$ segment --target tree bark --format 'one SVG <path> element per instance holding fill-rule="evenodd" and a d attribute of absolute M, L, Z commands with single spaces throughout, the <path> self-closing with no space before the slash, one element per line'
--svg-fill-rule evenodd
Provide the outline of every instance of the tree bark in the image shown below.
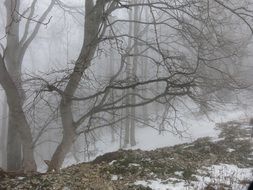
<path fill-rule="evenodd" d="M 3 105 L 2 114 L 2 123 L 0 137 L 1 154 L 1 167 L 6 170 L 7 168 L 7 156 L 6 151 L 7 141 L 7 137 L 8 121 L 7 123 L 8 115 L 8 106 L 7 102 L 6 95 L 4 95 L 4 100 L 2 107 Z"/>
<path fill-rule="evenodd" d="M 29 35 L 31 20 L 27 19 L 25 26 L 23 35 L 20 41 L 20 16 L 19 14 L 20 0 L 5 0 L 6 14 L 6 36 L 7 42 L 5 52 L 5 60 L 3 60 L 7 67 L 8 73 L 12 80 L 15 86 L 18 93 L 19 102 L 22 109 L 25 99 L 25 93 L 22 86 L 22 71 L 21 71 L 23 59 L 26 51 L 28 47 L 37 34 L 41 24 L 44 20 L 53 7 L 54 3 L 54 0 L 52 0 L 50 5 L 38 20 L 35 26 L 30 35 Z M 7 169 L 12 171 L 15 170 L 19 170 L 26 166 L 22 165 L 22 154 L 25 161 L 26 153 L 30 151 L 30 147 L 24 147 L 27 143 L 22 141 L 17 129 L 16 114 L 11 113 L 11 108 L 8 117 L 8 127 L 7 160 Z M 33 18 L 34 14 L 35 7 L 37 0 L 33 0 L 32 5 L 31 3 L 29 18 Z M 8 104 L 9 108 L 11 106 Z"/>
<path fill-rule="evenodd" d="M 130 57 L 132 45 L 133 45 L 132 40 L 131 38 L 128 38 L 128 41 L 127 54 L 130 54 L 125 56 L 127 56 L 126 65 L 126 79 L 129 86 L 131 83 L 131 79 L 132 79 L 131 75 L 132 69 L 132 58 Z M 125 110 L 126 117 L 125 126 L 124 143 L 124 145 L 122 146 L 126 147 L 129 145 L 130 141 L 130 130 L 131 118 L 130 111 L 131 111 L 129 107 L 128 106 Z M 130 95 L 131 91 L 130 89 L 126 89 L 126 97 L 125 104 L 128 105 L 130 104 L 131 99 Z M 133 32 L 133 22 L 129 23 L 129 27 L 128 34 L 130 36 L 132 36 Z M 133 17 L 132 12 L 130 9 L 129 14 L 129 20 L 132 20 Z"/>
<path fill-rule="evenodd" d="M 144 80 L 144 81 L 148 79 L 148 69 L 147 67 L 149 60 L 148 58 L 142 58 L 142 76 Z M 149 124 L 149 118 L 148 107 L 149 106 L 145 105 L 142 108 L 142 114 L 143 112 L 142 116 L 144 121 L 148 124 Z M 148 22 L 149 22 L 149 17 L 150 15 L 148 13 L 148 8 L 144 7 L 145 11 L 145 21 Z M 147 26 L 146 29 L 145 35 L 145 39 L 148 43 L 149 35 L 149 26 Z M 145 97 L 147 96 L 147 90 L 148 89 L 144 88 L 142 90 L 142 96 Z M 146 55 L 149 55 L 149 50 L 146 50 Z"/>
<path fill-rule="evenodd" d="M 11 117 L 11 118 L 15 118 L 12 122 L 14 128 L 20 135 L 23 145 L 23 162 L 24 172 L 29 172 L 36 171 L 37 168 L 36 165 L 33 153 L 33 148 L 32 144 L 33 144 L 31 131 L 28 124 L 26 117 L 23 111 L 22 104 L 20 97 L 19 92 L 16 86 L 7 70 L 2 56 L 0 56 L 0 83 L 4 89 L 7 97 L 7 101 L 9 106 L 9 113 Z"/>
<path fill-rule="evenodd" d="M 69 151 L 70 151 L 71 147 L 75 140 L 75 130 L 74 125 L 72 112 L 71 107 L 71 101 L 67 101 L 64 99 L 62 99 L 60 105 L 60 111 L 63 128 L 63 135 L 61 143 L 57 146 L 56 150 L 53 155 L 51 159 L 51 161 L 48 168 L 48 171 L 52 171 L 54 170 L 58 171 L 62 165 L 64 160 L 64 159 Z"/>
<path fill-rule="evenodd" d="M 135 132 L 136 124 L 135 120 L 136 116 L 136 111 L 135 107 L 131 107 L 131 119 L 130 136 L 130 144 L 131 146 L 135 146 L 136 145 Z M 138 53 L 139 54 L 138 44 L 135 41 L 133 50 L 135 57 L 134 55 L 133 61 L 132 72 L 131 74 L 134 81 L 137 75 Z M 134 22 L 133 27 L 133 35 L 138 38 L 139 28 L 139 24 L 136 22 Z M 138 6 L 135 6 L 134 9 L 134 13 L 133 11 L 134 16 L 134 20 L 137 21 L 139 20 L 139 10 Z M 131 104 L 134 105 L 136 104 L 136 99 L 135 95 L 132 95 L 131 98 Z M 135 87 L 133 90 L 132 88 L 132 93 L 135 94 L 137 90 Z"/>
<path fill-rule="evenodd" d="M 19 27 L 18 16 L 15 11 L 19 10 L 20 2 L 19 0 L 15 1 L 13 0 L 6 0 L 5 3 L 7 14 L 7 22 L 6 31 L 7 35 L 6 58 L 6 65 L 9 73 L 12 79 L 16 86 L 18 91 L 21 98 L 21 105 L 23 105 L 24 98 L 24 94 L 22 90 L 21 81 L 21 65 L 18 60 L 19 54 Z M 16 171 L 22 168 L 21 144 L 20 137 L 16 128 L 15 123 L 15 118 L 13 118 L 13 114 L 9 112 L 8 117 L 8 124 L 7 149 L 7 170 L 12 171 Z"/>
<path fill-rule="evenodd" d="M 63 135 L 61 143 L 57 147 L 51 159 L 49 166 L 48 171 L 59 170 L 63 162 L 66 155 L 70 150 L 71 147 L 75 140 L 76 135 L 75 134 L 76 127 L 73 118 L 72 107 L 73 101 L 72 103 L 72 98 L 77 89 L 80 82 L 85 71 L 90 65 L 96 50 L 97 46 L 99 42 L 99 37 L 100 25 L 102 21 L 103 17 L 105 2 L 101 1 L 97 1 L 95 6 L 93 0 L 86 0 L 85 5 L 85 17 L 84 36 L 83 45 L 79 56 L 75 64 L 74 70 L 70 75 L 69 80 L 63 93 L 60 105 L 60 111 L 63 129 Z"/>
<path fill-rule="evenodd" d="M 15 118 L 11 117 L 14 115 L 10 113 L 9 114 L 8 128 L 7 143 L 7 170 L 10 171 L 17 171 L 22 170 L 22 156 L 21 151 L 22 149 L 20 137 L 15 125 Z"/>

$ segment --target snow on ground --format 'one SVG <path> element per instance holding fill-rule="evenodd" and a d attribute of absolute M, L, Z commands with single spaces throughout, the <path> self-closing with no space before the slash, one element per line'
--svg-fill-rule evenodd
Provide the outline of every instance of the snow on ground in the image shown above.
<path fill-rule="evenodd" d="M 188 111 L 180 116 L 184 123 L 178 122 L 177 125 L 181 131 L 186 130 L 183 134 L 183 136 L 179 135 L 173 135 L 172 133 L 164 131 L 160 136 L 157 130 L 150 127 L 140 128 L 136 128 L 136 137 L 137 145 L 133 147 L 129 147 L 129 149 L 133 149 L 152 150 L 158 148 L 184 143 L 188 143 L 193 141 L 198 138 L 207 136 L 212 137 L 216 139 L 219 133 L 215 128 L 215 123 L 225 122 L 233 120 L 248 120 L 251 116 L 253 109 L 246 108 L 244 109 L 240 109 L 235 107 L 231 107 L 226 110 L 211 113 L 207 116 L 203 116 L 193 115 L 195 114 Z M 96 158 L 97 156 L 102 155 L 108 152 L 116 151 L 120 148 L 119 141 L 111 142 L 111 134 L 107 132 L 101 135 L 98 140 L 96 144 L 96 153 L 89 155 L 89 159 L 87 159 L 87 155 L 82 149 L 78 155 L 80 160 L 79 162 L 90 161 Z M 77 162 L 73 157 L 74 156 L 70 153 L 64 162 L 63 167 L 66 167 L 73 164 L 76 164 Z"/>
<path fill-rule="evenodd" d="M 188 189 L 188 185 L 185 184 L 185 182 L 181 182 L 183 181 L 176 183 L 164 184 L 165 182 L 159 179 L 155 180 L 143 181 L 139 181 L 135 182 L 135 185 L 141 185 L 145 187 L 149 187 L 153 190 L 191 190 L 190 187 Z M 173 180 L 172 178 L 171 180 Z M 175 180 L 177 180 L 176 178 Z"/>
<path fill-rule="evenodd" d="M 232 189 L 237 190 L 245 188 L 245 185 L 239 183 L 242 181 L 251 181 L 253 176 L 253 168 L 238 168 L 238 167 L 234 165 L 221 164 L 219 165 L 214 165 L 210 167 L 206 167 L 201 169 L 199 172 L 201 176 L 196 176 L 201 183 L 204 184 L 212 183 L 217 184 L 225 184 L 232 187 Z"/>
<path fill-rule="evenodd" d="M 251 116 L 253 109 L 247 109 L 245 110 L 233 108 L 232 109 L 209 114 L 208 117 L 202 116 L 197 116 L 189 115 L 189 113 L 185 113 L 182 117 L 184 117 L 184 123 L 180 126 L 182 130 L 187 128 L 187 132 L 183 136 L 175 135 L 165 131 L 161 136 L 155 129 L 147 127 L 145 128 L 137 128 L 136 135 L 137 145 L 131 149 L 137 149 L 150 150 L 162 147 L 171 146 L 178 144 L 191 142 L 201 137 L 207 137 L 205 136 L 213 137 L 213 141 L 217 140 L 219 132 L 215 128 L 215 124 L 234 120 L 247 122 Z M 253 180 L 253 168 L 239 168 L 235 165 L 219 164 L 221 165 L 214 165 L 210 167 L 204 167 L 199 169 L 197 175 L 194 175 L 196 180 L 189 181 L 183 180 L 180 177 L 180 173 L 177 174 L 179 178 L 170 178 L 166 180 L 157 179 L 145 181 L 136 181 L 134 185 L 140 185 L 147 186 L 154 190 L 202 190 L 209 184 L 221 184 L 226 186 L 230 186 L 233 190 L 247 190 L 247 182 Z M 100 139 L 96 144 L 97 154 L 90 156 L 90 160 L 92 160 L 97 156 L 105 153 L 115 151 L 119 149 L 119 142 L 113 143 L 111 141 L 111 135 L 108 133 L 102 135 Z M 65 159 L 64 166 L 70 165 L 77 162 L 70 155 L 69 159 Z M 112 180 L 117 180 L 119 176 L 112 176 Z M 234 151 L 233 149 L 228 149 L 228 153 Z M 216 185 L 215 189 L 219 189 Z"/>
<path fill-rule="evenodd" d="M 199 170 L 199 175 L 195 175 L 197 181 L 186 181 L 175 178 L 171 178 L 165 181 L 160 179 L 144 181 L 136 181 L 134 185 L 142 185 L 146 187 L 150 187 L 153 190 L 201 190 L 209 184 L 217 184 L 222 186 L 215 186 L 215 189 L 220 189 L 217 187 L 230 187 L 227 189 L 236 190 L 247 190 L 247 184 L 240 183 L 246 181 L 251 181 L 253 176 L 253 168 L 239 168 L 234 165 L 221 164 L 219 165 L 214 165 L 210 167 L 205 167 Z"/>

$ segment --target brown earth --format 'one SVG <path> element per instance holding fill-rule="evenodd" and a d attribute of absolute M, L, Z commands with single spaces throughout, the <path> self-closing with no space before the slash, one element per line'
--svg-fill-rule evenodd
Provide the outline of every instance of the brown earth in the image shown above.
<path fill-rule="evenodd" d="M 217 124 L 217 130 L 220 130 L 220 138 L 215 141 L 208 137 L 199 139 L 191 143 L 182 144 L 170 147 L 160 148 L 152 151 L 132 150 L 120 150 L 116 152 L 112 152 L 98 157 L 93 161 L 88 163 L 83 163 L 71 166 L 63 169 L 59 172 L 54 172 L 42 174 L 25 175 L 21 175 L 17 173 L 7 173 L 0 169 L 0 190 L 150 190 L 150 188 L 139 185 L 133 185 L 136 180 L 149 180 L 157 178 L 165 180 L 169 178 L 177 178 L 181 180 L 196 180 L 194 174 L 198 173 L 197 169 L 202 167 L 220 163 L 229 164 L 233 164 L 243 168 L 253 167 L 252 140 L 250 137 L 250 128 L 245 126 L 243 123 L 231 121 L 231 122 Z M 206 189 L 214 189 L 212 184 L 207 184 Z M 181 176 L 177 176 L 175 172 L 182 172 Z M 249 183 L 243 181 L 240 183 Z M 234 151 L 228 151 L 232 149 Z"/>

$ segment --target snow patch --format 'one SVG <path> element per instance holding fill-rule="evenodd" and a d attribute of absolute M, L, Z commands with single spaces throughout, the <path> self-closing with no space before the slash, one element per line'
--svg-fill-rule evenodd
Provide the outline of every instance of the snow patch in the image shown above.
<path fill-rule="evenodd" d="M 120 178 L 116 175 L 112 175 L 111 178 L 112 181 L 116 181 Z"/>
<path fill-rule="evenodd" d="M 221 164 L 219 165 L 214 165 L 210 167 L 204 167 L 198 171 L 200 175 L 195 175 L 197 181 L 187 181 L 180 179 L 174 178 L 170 178 L 166 181 L 159 179 L 143 181 L 137 181 L 133 184 L 137 185 L 141 185 L 145 187 L 149 187 L 154 190 L 183 190 L 181 189 L 188 190 L 203 190 L 208 184 L 212 184 L 218 189 L 219 185 L 226 186 L 230 188 L 228 189 L 235 190 L 246 190 L 248 185 L 241 182 L 251 181 L 253 177 L 253 168 L 239 168 L 234 165 Z M 177 174 L 181 175 L 181 172 L 177 172 Z"/>

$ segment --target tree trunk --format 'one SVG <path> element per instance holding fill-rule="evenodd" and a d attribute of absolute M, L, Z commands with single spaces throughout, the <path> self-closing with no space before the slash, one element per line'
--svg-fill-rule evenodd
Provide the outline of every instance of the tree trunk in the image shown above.
<path fill-rule="evenodd" d="M 84 36 L 83 45 L 79 56 L 75 64 L 74 70 L 70 75 L 69 80 L 63 93 L 60 105 L 60 111 L 63 129 L 63 137 L 61 142 L 56 149 L 52 157 L 51 161 L 49 165 L 48 171 L 59 170 L 65 158 L 67 153 L 70 151 L 71 147 L 75 140 L 76 136 L 75 131 L 77 126 L 73 119 L 72 108 L 72 103 L 73 105 L 72 99 L 78 87 L 83 75 L 85 71 L 90 65 L 94 55 L 97 48 L 99 36 L 100 27 L 103 17 L 105 2 L 103 1 L 97 1 L 96 6 L 94 4 L 93 0 L 85 0 L 85 17 Z"/>
<path fill-rule="evenodd" d="M 110 48 L 110 53 L 111 53 L 109 61 L 110 61 L 109 68 L 109 78 L 113 76 L 114 74 L 114 61 L 115 61 L 114 57 L 113 48 Z M 115 124 L 113 124 L 109 127 L 111 128 L 111 142 L 115 142 L 116 140 L 115 136 L 116 130 Z M 116 113 L 115 110 L 112 110 L 112 115 L 110 119 L 110 122 L 113 123 L 115 122 L 115 117 Z M 115 94 L 114 90 L 111 90 L 111 94 L 110 98 L 111 102 L 114 102 L 114 98 Z M 111 31 L 110 30 L 109 36 L 113 35 Z"/>
<path fill-rule="evenodd" d="M 38 33 L 41 24 L 45 19 L 48 14 L 52 9 L 54 4 L 54 0 L 52 0 L 49 6 L 38 20 L 31 32 L 30 25 L 32 21 L 28 19 L 34 16 L 35 6 L 37 1 L 33 1 L 29 10 L 30 11 L 29 16 L 26 20 L 25 27 L 23 32 L 23 36 L 20 37 L 20 23 L 21 18 L 19 14 L 20 9 L 20 0 L 5 0 L 6 14 L 6 38 L 7 40 L 5 52 L 5 60 L 2 60 L 5 62 L 8 72 L 8 73 L 16 87 L 15 88 L 18 93 L 19 102 L 19 106 L 21 106 L 21 111 L 25 100 L 25 93 L 22 87 L 22 75 L 21 70 L 22 66 L 23 58 L 28 47 Z M 19 134 L 17 129 L 16 116 L 17 113 L 11 113 L 11 107 L 10 110 L 8 120 L 8 132 L 7 155 L 7 170 L 18 170 L 22 168 L 22 155 L 26 158 L 26 153 L 30 154 L 31 144 L 22 141 L 22 135 Z M 30 129 L 26 121 L 25 126 Z M 23 158 L 24 162 L 27 159 Z M 23 148 L 23 155 L 22 152 L 22 146 Z M 30 130 L 29 134 L 32 132 Z M 24 147 L 26 145 L 29 147 Z"/>
<path fill-rule="evenodd" d="M 125 127 L 124 139 L 124 143 L 123 147 L 127 148 L 125 147 L 127 147 L 129 143 L 130 137 L 129 132 L 130 134 L 130 123 L 129 112 L 129 108 L 126 108 L 126 114 L 125 112 L 126 116 Z M 127 100 L 126 100 L 126 102 L 131 102 Z"/>
<path fill-rule="evenodd" d="M 68 152 L 70 152 L 70 150 L 75 140 L 75 135 L 74 133 L 70 134 L 66 134 L 64 131 L 63 137 L 61 142 L 57 147 L 57 148 L 52 157 L 48 168 L 48 171 L 51 171 L 56 170 L 54 171 L 59 171 L 60 167 L 61 167 Z"/>
<path fill-rule="evenodd" d="M 23 104 L 24 98 L 24 94 L 22 89 L 21 80 L 21 62 L 18 61 L 19 53 L 19 23 L 18 21 L 19 17 L 15 11 L 19 11 L 20 1 L 18 0 L 17 1 L 11 0 L 6 0 L 5 3 L 7 14 L 7 23 L 6 28 L 7 38 L 6 55 L 5 59 L 7 69 L 12 79 L 16 86 L 18 91 L 21 98 L 21 107 Z M 8 123 L 7 156 L 7 170 L 11 171 L 20 170 L 22 167 L 21 144 L 20 135 L 19 135 L 15 125 L 15 118 L 13 118 L 11 113 L 9 113 L 8 118 Z"/>
<path fill-rule="evenodd" d="M 59 170 L 62 165 L 65 158 L 67 154 L 70 150 L 73 142 L 73 138 L 68 136 L 69 135 L 63 135 L 63 138 L 61 142 L 58 146 L 50 162 L 48 169 L 48 171 L 59 171 Z"/>
<path fill-rule="evenodd" d="M 7 153 L 6 155 L 7 137 L 8 117 L 8 106 L 7 102 L 6 95 L 4 95 L 4 100 L 2 107 L 3 105 L 2 114 L 2 123 L 0 135 L 0 139 L 1 153 L 1 167 L 6 170 L 7 168 Z"/>
<path fill-rule="evenodd" d="M 7 170 L 10 171 L 17 171 L 22 169 L 22 159 L 21 150 L 22 150 L 20 137 L 16 128 L 15 123 L 15 118 L 12 117 L 12 114 L 9 113 L 8 129 L 7 146 Z"/>
<path fill-rule="evenodd" d="M 126 107 L 125 111 L 126 117 L 125 126 L 124 143 L 123 147 L 127 147 L 129 145 L 130 141 L 130 121 L 131 123 L 130 108 L 128 107 Z M 127 56 L 126 67 L 126 79 L 129 86 L 131 83 L 131 78 L 132 80 L 131 74 L 132 58 L 129 56 L 131 55 L 125 55 Z M 125 103 L 126 105 L 130 104 L 131 98 L 130 99 L 130 94 L 131 90 L 129 89 L 127 89 L 125 90 L 126 94 L 126 98 Z M 132 43 L 132 39 L 130 38 L 128 38 L 128 43 L 127 54 L 131 54 Z M 129 23 L 129 30 L 128 32 L 129 36 L 132 36 L 133 30 L 133 24 L 131 23 Z M 129 20 L 132 20 L 132 12 L 133 11 L 129 10 Z"/>
<path fill-rule="evenodd" d="M 23 152 L 24 156 L 23 161 L 24 172 L 29 172 L 36 171 L 36 164 L 33 153 L 33 146 L 32 135 L 25 115 L 23 111 L 22 104 L 20 97 L 19 92 L 16 86 L 6 68 L 5 65 L 3 58 L 0 55 L 0 83 L 4 89 L 7 97 L 7 101 L 9 106 L 9 114 L 11 118 L 15 118 L 12 122 L 14 129 L 19 132 L 23 145 Z"/>
<path fill-rule="evenodd" d="M 75 140 L 75 129 L 73 125 L 73 117 L 71 109 L 71 101 L 65 101 L 63 98 L 60 104 L 60 111 L 63 128 L 63 135 L 61 143 L 58 146 L 52 157 L 51 161 L 49 165 L 48 170 L 49 171 L 55 170 L 58 171 L 62 165 L 65 158 L 68 152 L 70 152 L 71 147 Z"/>
<path fill-rule="evenodd" d="M 136 126 L 135 125 L 136 111 L 135 107 L 131 107 L 131 119 L 130 136 L 130 144 L 131 146 L 135 146 L 136 145 L 135 134 L 135 130 Z M 137 75 L 138 53 L 139 54 L 138 44 L 136 42 L 132 45 L 134 45 L 134 54 L 135 56 L 133 57 L 132 68 L 131 77 L 132 77 L 134 81 Z M 139 28 L 139 24 L 136 22 L 134 22 L 133 27 L 133 35 L 138 38 Z M 134 9 L 134 20 L 137 21 L 139 20 L 139 10 L 138 6 L 135 6 Z M 131 104 L 134 105 L 136 104 L 136 99 L 135 95 L 132 95 L 131 96 Z M 132 94 L 135 94 L 137 90 L 136 88 L 135 88 L 131 90 L 132 92 Z"/>
<path fill-rule="evenodd" d="M 142 76 L 144 80 L 144 81 L 148 79 L 148 69 L 147 67 L 149 59 L 147 58 L 142 58 Z M 148 105 L 144 105 L 142 108 L 143 115 L 142 113 L 142 118 L 145 122 L 145 123 L 149 124 L 149 120 Z M 150 16 L 148 13 L 148 8 L 144 7 L 145 11 L 145 20 L 148 24 L 149 20 L 149 16 Z M 149 35 L 149 28 L 150 27 L 146 26 L 145 39 L 148 43 Z M 147 89 L 145 88 L 143 89 L 142 90 L 142 96 L 145 97 L 147 96 Z M 146 55 L 149 55 L 149 50 L 146 50 Z"/>
<path fill-rule="evenodd" d="M 130 108 L 128 107 L 126 107 L 125 112 L 126 117 L 125 124 L 124 143 L 123 147 L 125 147 L 126 148 L 130 142 L 130 119 L 131 121 L 130 112 Z M 129 85 L 130 83 L 130 67 L 131 61 L 130 63 L 131 58 L 129 57 L 127 57 L 127 64 L 126 68 L 127 72 L 126 74 L 128 82 Z M 126 89 L 126 98 L 125 103 L 126 105 L 130 104 L 130 89 Z"/>
<path fill-rule="evenodd" d="M 20 135 L 16 127 L 15 118 L 16 120 L 15 115 L 14 115 L 9 112 L 8 117 L 8 126 L 7 147 L 7 170 L 12 171 L 17 171 L 22 169 L 22 142 L 21 143 Z M 17 88 L 19 96 L 19 100 L 22 107 L 23 106 L 25 99 L 25 94 L 22 88 L 21 80 L 21 69 L 17 64 L 16 66 L 16 61 L 13 60 L 9 58 L 5 60 L 9 60 L 7 65 L 8 66 L 8 71 L 11 77 Z M 13 55 L 16 52 L 14 51 Z M 11 52 L 13 51 L 8 51 Z M 10 57 L 12 56 L 7 56 Z"/>

